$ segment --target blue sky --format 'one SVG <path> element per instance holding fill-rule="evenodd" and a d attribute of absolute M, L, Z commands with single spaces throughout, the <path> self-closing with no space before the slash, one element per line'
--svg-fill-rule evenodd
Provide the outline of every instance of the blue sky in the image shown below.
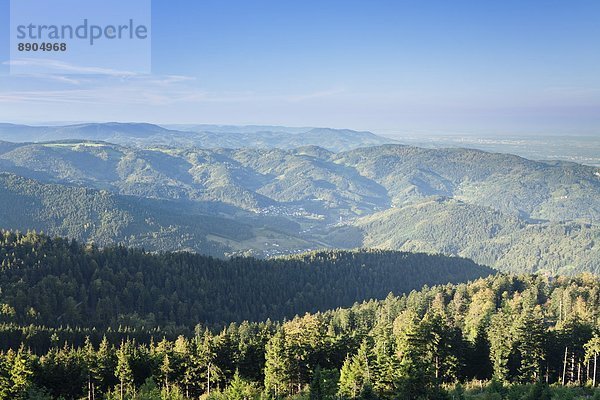
<path fill-rule="evenodd" d="M 276 124 L 300 126 L 325 126 L 367 129 L 383 133 L 600 134 L 600 2 L 595 0 L 549 1 L 416 0 L 412 1 L 300 1 L 154 0 L 152 10 L 152 75 L 111 73 L 94 75 L 9 76 L 7 64 L 0 65 L 0 120 L 14 122 L 80 121 L 144 121 L 158 123 Z M 9 61 L 8 0 L 0 0 L 0 61 Z"/>

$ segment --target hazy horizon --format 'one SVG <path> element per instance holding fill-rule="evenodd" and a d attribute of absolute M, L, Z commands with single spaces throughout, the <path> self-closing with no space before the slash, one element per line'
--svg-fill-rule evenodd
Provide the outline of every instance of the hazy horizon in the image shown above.
<path fill-rule="evenodd" d="M 527 2 L 475 3 L 466 1 L 421 3 L 386 1 L 375 4 L 359 2 L 301 3 L 292 4 L 270 1 L 250 4 L 238 1 L 186 3 L 155 0 L 152 5 L 152 74 L 96 69 L 88 74 L 90 66 L 66 65 L 52 74 L 9 76 L 8 46 L 0 46 L 0 119 L 30 123 L 37 121 L 140 121 L 163 124 L 209 122 L 244 125 L 320 126 L 382 132 L 414 132 L 501 135 L 541 133 L 575 135 L 600 133 L 600 53 L 597 45 L 600 29 L 595 17 L 600 10 L 600 3 L 582 0 L 568 3 Z M 8 2 L 1 2 L 0 9 L 0 42 L 8 42 L 9 24 Z"/>
<path fill-rule="evenodd" d="M 37 127 L 48 126 L 62 126 L 86 124 L 108 124 L 112 123 L 127 124 L 150 124 L 173 129 L 186 126 L 216 126 L 249 127 L 253 126 L 278 128 L 276 127 L 295 128 L 300 129 L 305 128 L 309 129 L 314 128 L 332 129 L 360 131 L 366 131 L 383 137 L 394 138 L 443 137 L 479 137 L 483 138 L 494 137 L 501 139 L 547 137 L 591 137 L 600 136 L 600 130 L 596 132 L 580 132 L 576 133 L 562 132 L 537 132 L 533 131 L 516 133 L 517 132 L 507 132 L 501 133 L 483 130 L 479 131 L 463 131 L 441 130 L 424 131 L 422 130 L 411 130 L 404 128 L 375 129 L 363 128 L 358 128 L 351 126 L 319 126 L 261 123 L 231 123 L 219 121 L 181 123 L 155 122 L 128 120 L 67 120 L 45 121 L 9 120 L 0 120 L 0 124 L 7 124 L 31 126 Z"/>

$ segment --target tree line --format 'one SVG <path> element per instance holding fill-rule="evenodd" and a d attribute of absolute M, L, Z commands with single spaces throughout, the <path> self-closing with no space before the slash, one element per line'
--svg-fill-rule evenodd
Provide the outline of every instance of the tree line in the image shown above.
<path fill-rule="evenodd" d="M 594 387 L 599 384 L 598 357 L 600 350 L 598 323 L 600 304 L 600 280 L 592 275 L 568 277 L 496 275 L 466 283 L 427 287 L 398 297 L 390 295 L 383 300 L 369 300 L 350 307 L 299 316 L 277 323 L 268 321 L 233 323 L 221 329 L 211 330 L 199 325 L 191 334 L 168 338 L 156 331 L 147 338 L 137 338 L 123 330 L 119 336 L 104 337 L 98 341 L 87 339 L 77 345 L 54 338 L 54 344 L 46 351 L 37 354 L 24 343 L 0 355 L 0 398 L 181 399 L 434 399 L 465 398 L 463 388 L 481 381 L 498 396 L 481 398 L 550 399 L 548 384 L 558 387 Z M 531 384 L 531 391 L 515 398 L 510 388 Z"/>
<path fill-rule="evenodd" d="M 351 305 L 355 302 L 373 298 L 383 299 L 389 292 L 402 293 L 422 286 L 452 282 L 462 282 L 491 274 L 493 270 L 466 259 L 388 251 L 324 251 L 275 259 L 235 258 L 224 260 L 186 252 L 154 253 L 122 247 L 98 248 L 94 246 L 33 233 L 21 234 L 6 231 L 0 233 L 0 322 L 27 325 L 115 328 L 125 326 L 148 330 L 158 328 L 166 329 L 170 327 L 191 328 L 200 323 L 213 327 L 226 325 L 231 322 L 277 320 L 305 313 Z"/>

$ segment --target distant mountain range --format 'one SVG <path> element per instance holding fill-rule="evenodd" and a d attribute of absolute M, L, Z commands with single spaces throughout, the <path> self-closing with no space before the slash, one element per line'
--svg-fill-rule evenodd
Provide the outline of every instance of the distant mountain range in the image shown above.
<path fill-rule="evenodd" d="M 362 147 L 396 142 L 394 140 L 381 137 L 369 132 L 359 132 L 346 129 L 312 128 L 291 128 L 275 126 L 247 126 L 193 125 L 174 125 L 166 127 L 144 123 L 89 123 L 61 126 L 32 126 L 8 124 L 0 124 L 0 140 L 12 142 L 43 142 L 69 139 L 101 141 L 124 145 L 147 146 L 157 145 L 211 148 L 275 148 L 290 149 L 303 146 L 316 145 L 332 151 L 342 151 Z"/>
<path fill-rule="evenodd" d="M 342 137 L 351 150 L 335 151 L 312 145 L 291 148 L 302 128 L 280 128 L 279 140 L 289 140 L 279 148 L 220 148 L 144 142 L 150 137 L 160 137 L 162 130 L 195 136 L 199 127 L 180 126 L 176 132 L 147 124 L 118 124 L 125 145 L 99 141 L 115 130 L 113 124 L 99 125 L 89 124 L 76 132 L 87 132 L 86 140 L 74 139 L 35 143 L 0 143 L 0 197 L 5 205 L 0 214 L 2 228 L 24 230 L 29 228 L 100 244 L 119 243 L 155 250 L 189 250 L 213 255 L 250 254 L 266 257 L 328 247 L 337 248 L 374 247 L 472 257 L 476 262 L 512 271 L 548 271 L 568 273 L 584 270 L 600 271 L 600 169 L 573 163 L 532 161 L 515 156 L 463 149 L 425 149 L 394 144 L 360 147 L 371 134 L 328 130 L 321 136 Z M 247 127 L 236 133 L 255 139 L 265 127 Z M 203 126 L 218 136 L 234 128 Z M 52 132 L 68 135 L 69 126 Z"/>

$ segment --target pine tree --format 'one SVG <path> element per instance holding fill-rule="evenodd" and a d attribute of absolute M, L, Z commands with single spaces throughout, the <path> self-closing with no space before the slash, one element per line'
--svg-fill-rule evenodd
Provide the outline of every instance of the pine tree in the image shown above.
<path fill-rule="evenodd" d="M 94 374 L 93 379 L 100 383 L 100 387 L 105 391 L 118 382 L 114 375 L 117 365 L 117 361 L 115 358 L 114 348 L 111 347 L 106 336 L 106 334 L 101 341 L 95 356 L 96 362 L 96 366 L 90 371 Z"/>
<path fill-rule="evenodd" d="M 89 336 L 87 336 L 85 340 L 83 351 L 83 359 L 85 367 L 87 378 L 87 394 L 88 400 L 95 400 L 95 390 L 96 378 L 98 371 L 98 363 L 96 355 L 96 351 L 91 343 Z"/>
<path fill-rule="evenodd" d="M 190 398 L 190 387 L 193 382 L 192 350 L 189 342 L 184 336 L 179 336 L 175 342 L 173 348 L 173 353 L 175 364 L 173 367 L 175 376 L 179 376 L 182 381 L 185 391 L 186 398 Z"/>
<path fill-rule="evenodd" d="M 419 321 L 413 316 L 409 316 L 412 321 L 400 335 L 398 341 L 398 352 L 400 359 L 400 363 L 397 380 L 395 385 L 400 396 L 407 399 L 430 398 L 430 391 L 438 385 L 434 373 L 436 367 L 432 350 L 436 345 L 437 338 L 432 335 L 429 324 Z"/>
<path fill-rule="evenodd" d="M 279 330 L 269 341 L 266 346 L 265 363 L 265 382 L 264 384 L 266 391 L 273 393 L 276 396 L 278 396 L 290 393 L 291 385 L 291 374 L 289 360 L 286 349 L 285 340 L 285 335 L 283 330 Z"/>
<path fill-rule="evenodd" d="M 389 395 L 393 392 L 394 384 L 397 378 L 396 374 L 399 368 L 399 360 L 396 354 L 395 340 L 393 336 L 393 331 L 391 323 L 387 320 L 383 323 L 378 325 L 374 331 L 374 346 L 373 350 L 374 356 L 372 371 L 373 379 L 372 377 L 373 390 L 380 394 Z"/>
<path fill-rule="evenodd" d="M 33 374 L 30 363 L 30 355 L 24 350 L 24 346 L 22 345 L 16 353 L 10 351 L 7 357 L 9 361 L 10 367 L 9 376 L 10 374 L 10 398 L 15 400 L 24 399 L 26 396 L 27 391 L 31 385 L 31 377 Z"/>
<path fill-rule="evenodd" d="M 167 395 L 169 392 L 169 378 L 171 374 L 173 371 L 170 360 L 169 355 L 165 353 L 160 367 L 160 372 L 163 377 L 164 385 Z"/>
<path fill-rule="evenodd" d="M 356 354 L 346 359 L 342 367 L 340 374 L 339 388 L 338 395 L 353 399 L 357 397 L 365 384 L 371 385 L 372 372 L 371 369 L 371 363 L 369 355 L 369 346 L 366 340 L 363 340 Z"/>
<path fill-rule="evenodd" d="M 122 343 L 117 353 L 117 364 L 115 374 L 119 381 L 119 386 L 120 400 L 124 399 L 125 392 L 133 382 L 133 375 L 129 360 L 129 355 L 128 355 L 125 343 Z"/>
<path fill-rule="evenodd" d="M 490 346 L 487 331 L 487 325 L 481 324 L 478 328 L 474 341 L 471 345 L 470 351 L 468 351 L 468 358 L 465 364 L 465 377 L 468 379 L 488 380 L 492 378 L 493 370 L 490 358 Z"/>
<path fill-rule="evenodd" d="M 201 388 L 206 394 L 210 394 L 211 390 L 219 382 L 223 375 L 222 371 L 216 363 L 216 351 L 214 343 L 214 339 L 210 332 L 206 330 L 202 337 L 196 337 L 196 355 L 193 361 L 193 368 L 192 375 L 195 376 Z"/>
<path fill-rule="evenodd" d="M 502 309 L 499 313 L 494 315 L 491 319 L 490 325 L 488 329 L 488 338 L 490 345 L 490 355 L 493 366 L 493 375 L 495 379 L 505 383 L 509 378 L 509 370 L 508 363 L 512 348 L 512 338 L 510 326 L 512 325 L 510 316 Z"/>
<path fill-rule="evenodd" d="M 339 397 L 352 399 L 356 398 L 361 389 L 360 384 L 359 377 L 357 377 L 355 372 L 352 366 L 352 359 L 349 355 L 343 363 L 340 373 L 340 376 L 338 394 Z"/>
<path fill-rule="evenodd" d="M 532 310 L 526 306 L 523 310 L 519 318 L 515 321 L 514 336 L 515 346 L 519 353 L 520 357 L 520 364 L 518 372 L 519 379 L 523 382 L 535 382 L 541 379 L 542 371 L 542 365 L 546 358 L 546 350 L 545 346 L 547 334 L 544 324 L 543 318 L 539 309 Z"/>

